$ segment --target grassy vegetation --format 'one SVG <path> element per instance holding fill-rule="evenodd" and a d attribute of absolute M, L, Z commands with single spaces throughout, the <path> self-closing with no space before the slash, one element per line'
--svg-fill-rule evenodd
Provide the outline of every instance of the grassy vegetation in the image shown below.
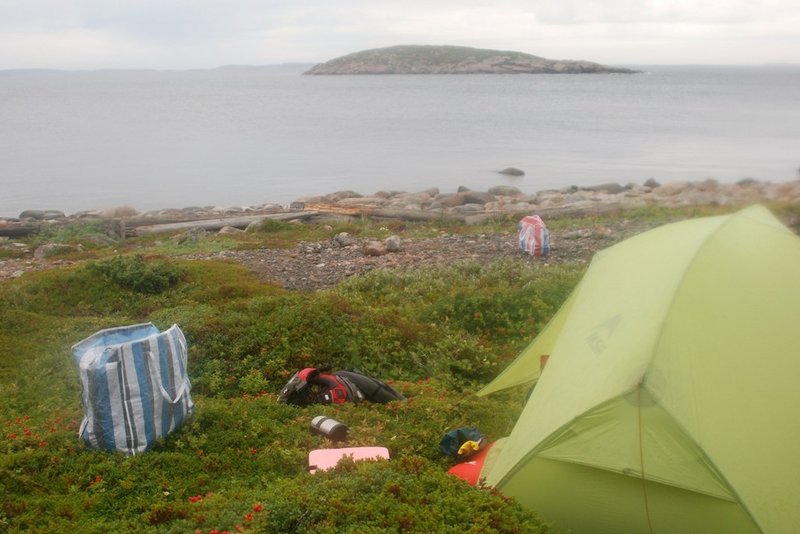
<path fill-rule="evenodd" d="M 582 266 L 511 262 L 463 263 L 411 272 L 376 271 L 320 293 L 291 292 L 257 281 L 246 269 L 233 263 L 187 261 L 169 256 L 155 239 L 142 237 L 112 248 L 86 251 L 85 261 L 68 268 L 31 273 L 0 286 L 0 530 L 50 532 L 197 532 L 550 532 L 547 522 L 490 490 L 473 488 L 446 474 L 451 462 L 438 451 L 438 442 L 449 429 L 476 426 L 491 440 L 507 435 L 520 411 L 525 391 L 477 399 L 472 393 L 498 373 L 553 315 L 582 274 Z M 163 329 L 177 322 L 187 335 L 196 414 L 190 422 L 146 453 L 132 457 L 87 450 L 76 436 L 81 417 L 79 380 L 69 346 L 100 329 L 150 320 Z M 389 381 L 408 398 L 405 402 L 298 408 L 276 403 L 277 394 L 290 375 L 304 366 L 355 367 Z M 315 415 L 328 415 L 350 426 L 349 446 L 388 446 L 392 460 L 341 465 L 335 471 L 311 475 L 306 472 L 308 451 L 333 445 L 308 429 Z M 295 241 L 327 238 L 342 230 L 361 235 L 425 235 L 442 230 L 424 225 L 390 227 L 361 221 L 346 227 L 274 225 L 225 246 L 285 246 Z M 448 227 L 448 232 L 509 230 L 502 221 L 478 228 Z M 684 213 L 655 211 L 624 216 L 680 218 Z M 588 221 L 564 220 L 553 224 L 580 225 Z"/>

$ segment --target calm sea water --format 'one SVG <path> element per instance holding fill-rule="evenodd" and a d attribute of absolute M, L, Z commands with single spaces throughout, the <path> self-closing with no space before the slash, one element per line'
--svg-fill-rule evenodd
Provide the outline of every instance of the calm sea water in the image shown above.
<path fill-rule="evenodd" d="M 225 69 L 198 71 L 0 72 L 0 216 L 15 216 L 25 209 L 58 209 L 69 213 L 126 204 L 143 211 L 168 207 L 254 205 L 269 202 L 287 203 L 300 197 L 350 189 L 367 195 L 380 190 L 416 191 L 435 186 L 448 193 L 462 185 L 478 190 L 509 182 L 527 193 L 570 185 L 708 179 L 730 182 L 749 177 L 773 182 L 797 179 L 800 165 L 800 67 L 642 67 L 644 75 L 377 76 L 310 77 L 258 69 Z M 495 171 L 511 166 L 525 170 L 524 178 L 508 178 Z"/>

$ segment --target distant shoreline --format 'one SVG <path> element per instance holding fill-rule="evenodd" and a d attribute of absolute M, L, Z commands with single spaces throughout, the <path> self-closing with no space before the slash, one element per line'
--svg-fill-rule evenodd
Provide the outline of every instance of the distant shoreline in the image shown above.
<path fill-rule="evenodd" d="M 38 67 L 0 69 L 0 75 L 45 75 L 49 74 L 122 73 L 128 72 L 165 73 L 208 72 L 215 72 L 256 71 L 260 70 L 273 72 L 277 74 L 300 74 L 323 62 L 294 62 L 288 63 L 257 65 L 224 65 L 207 67 L 189 68 L 126 67 L 105 67 L 78 69 L 73 69 Z M 693 69 L 717 68 L 726 69 L 749 68 L 775 68 L 800 69 L 800 63 L 758 63 L 736 64 L 712 64 L 708 63 L 688 64 L 674 63 L 658 64 L 622 63 L 614 66 L 640 71 L 645 73 L 652 68 L 670 68 Z"/>
<path fill-rule="evenodd" d="M 288 204 L 266 203 L 240 207 L 196 206 L 157 209 L 141 213 L 133 206 L 112 206 L 68 214 L 52 209 L 27 209 L 20 213 L 20 217 L 0 217 L 0 228 L 38 221 L 59 221 L 96 218 L 103 219 L 131 218 L 180 220 L 185 219 L 220 218 L 247 215 L 271 214 L 304 210 L 319 210 L 353 214 L 378 210 L 398 210 L 409 213 L 420 212 L 444 214 L 464 219 L 507 213 L 542 212 L 557 212 L 561 210 L 582 210 L 641 207 L 651 205 L 671 207 L 701 205 L 739 205 L 769 201 L 800 202 L 800 180 L 774 183 L 748 179 L 733 183 L 721 183 L 715 180 L 669 182 L 661 184 L 652 179 L 642 184 L 627 184 L 609 183 L 584 187 L 574 186 L 525 194 L 512 185 L 497 185 L 483 192 L 462 188 L 454 192 L 442 192 L 436 187 L 416 192 L 396 191 L 379 191 L 369 195 L 347 190 L 299 198 Z"/>

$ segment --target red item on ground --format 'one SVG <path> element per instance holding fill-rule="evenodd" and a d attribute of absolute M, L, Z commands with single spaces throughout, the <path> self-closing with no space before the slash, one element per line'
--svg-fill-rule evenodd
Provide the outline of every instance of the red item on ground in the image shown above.
<path fill-rule="evenodd" d="M 479 479 L 482 468 L 487 455 L 494 443 L 490 443 L 485 447 L 467 460 L 457 464 L 448 470 L 449 474 L 456 476 L 473 486 L 477 484 Z"/>

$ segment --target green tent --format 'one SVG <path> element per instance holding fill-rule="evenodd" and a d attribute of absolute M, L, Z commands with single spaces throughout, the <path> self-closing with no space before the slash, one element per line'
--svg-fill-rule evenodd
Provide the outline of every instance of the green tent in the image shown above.
<path fill-rule="evenodd" d="M 800 532 L 800 239 L 763 207 L 753 206 L 732 215 L 703 218 L 671 224 L 638 235 L 598 253 L 567 302 L 529 347 L 480 394 L 539 379 L 512 433 L 491 451 L 483 472 L 487 483 L 540 513 L 560 528 L 581 532 L 687 533 Z M 539 377 L 541 354 L 550 359 Z"/>

